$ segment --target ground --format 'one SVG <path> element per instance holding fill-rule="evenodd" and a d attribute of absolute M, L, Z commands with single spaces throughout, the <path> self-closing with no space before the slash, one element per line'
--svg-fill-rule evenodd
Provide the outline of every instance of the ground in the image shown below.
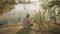
<path fill-rule="evenodd" d="M 23 28 L 22 25 L 16 25 L 18 26 L 10 27 L 4 27 L 0 28 L 0 34 L 16 34 L 19 30 Z M 51 34 L 53 33 L 48 33 L 47 29 L 48 30 L 46 27 L 45 27 L 41 25 L 39 26 L 40 28 L 40 30 L 38 30 L 38 26 L 37 25 L 39 24 L 33 24 L 35 25 L 31 27 L 32 29 L 30 33 L 31 34 Z M 20 24 L 20 23 L 19 22 L 19 24 Z M 42 31 L 43 31 L 43 32 L 42 33 Z"/>

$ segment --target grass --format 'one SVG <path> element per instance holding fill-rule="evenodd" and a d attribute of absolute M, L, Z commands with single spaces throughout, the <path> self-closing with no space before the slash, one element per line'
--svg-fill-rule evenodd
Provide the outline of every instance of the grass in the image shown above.
<path fill-rule="evenodd" d="M 47 28 L 45 29 L 48 29 L 48 32 L 51 33 L 56 34 L 60 34 L 60 23 L 55 24 L 52 22 L 45 22 L 47 23 L 44 22 L 42 23 L 38 23 L 41 25 Z"/>
<path fill-rule="evenodd" d="M 12 24 L 7 24 L 6 27 L 13 27 L 21 25 L 20 23 L 10 23 Z"/>
<path fill-rule="evenodd" d="M 29 34 L 30 30 L 31 31 L 30 27 L 26 27 L 28 28 L 24 28 L 18 31 L 16 34 Z"/>

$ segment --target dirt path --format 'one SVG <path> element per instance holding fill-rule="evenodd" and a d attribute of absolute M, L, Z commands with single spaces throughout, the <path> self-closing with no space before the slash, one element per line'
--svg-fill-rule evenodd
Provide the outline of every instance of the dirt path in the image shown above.
<path fill-rule="evenodd" d="M 0 34 L 16 34 L 17 31 L 23 28 L 22 27 L 21 25 L 17 25 L 19 26 L 11 27 L 4 27 L 0 28 Z"/>
<path fill-rule="evenodd" d="M 35 24 L 32 28 L 32 32 L 31 30 L 30 34 L 53 34 L 48 32 L 48 28 L 42 25 L 38 26 L 38 24 Z"/>
<path fill-rule="evenodd" d="M 11 27 L 4 27 L 0 29 L 0 34 L 16 34 L 19 30 L 23 28 L 22 25 L 17 25 L 19 26 Z M 48 33 L 47 29 L 48 30 L 46 27 L 45 27 L 41 25 L 40 27 L 39 25 L 39 29 L 37 25 L 39 24 L 35 24 L 31 27 L 32 29 L 30 33 L 31 34 L 51 34 L 53 33 Z"/>

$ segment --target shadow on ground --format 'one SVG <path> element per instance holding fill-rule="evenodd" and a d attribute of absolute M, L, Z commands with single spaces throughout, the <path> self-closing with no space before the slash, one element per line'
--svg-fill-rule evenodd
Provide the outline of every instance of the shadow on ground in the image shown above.
<path fill-rule="evenodd" d="M 27 27 L 29 28 L 24 28 L 19 30 L 16 34 L 29 34 L 31 30 L 31 28 Z"/>

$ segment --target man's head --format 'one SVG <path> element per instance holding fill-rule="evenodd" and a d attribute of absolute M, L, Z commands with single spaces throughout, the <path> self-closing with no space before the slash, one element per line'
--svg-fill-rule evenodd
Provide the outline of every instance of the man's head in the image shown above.
<path fill-rule="evenodd" d="M 29 16 L 30 18 L 30 14 L 26 14 L 27 19 Z"/>

